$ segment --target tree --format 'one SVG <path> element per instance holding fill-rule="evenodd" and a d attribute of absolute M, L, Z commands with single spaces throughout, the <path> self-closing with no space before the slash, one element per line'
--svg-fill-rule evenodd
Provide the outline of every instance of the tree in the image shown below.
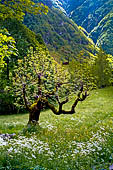
<path fill-rule="evenodd" d="M 83 51 L 81 51 L 79 55 L 78 55 L 76 59 L 72 59 L 74 60 L 70 61 L 69 66 L 69 71 L 71 75 L 71 79 L 76 81 L 78 85 L 79 86 L 82 82 L 89 90 L 89 87 L 93 88 L 95 86 L 93 74 L 92 70 L 94 62 L 94 56 L 92 56 L 90 57 L 85 55 Z"/>
<path fill-rule="evenodd" d="M 13 78 L 13 82 L 15 89 L 15 93 L 18 97 L 17 96 L 17 101 L 20 105 L 24 103 L 26 108 L 29 112 L 29 123 L 37 123 L 39 120 L 40 112 L 44 109 L 42 108 L 47 107 L 51 109 L 53 113 L 57 115 L 64 114 L 71 114 L 75 113 L 75 108 L 79 101 L 83 101 L 88 96 L 87 91 L 83 92 L 83 85 L 81 88 L 70 110 L 68 111 L 63 110 L 63 105 L 68 102 L 70 91 L 74 91 L 72 90 L 75 89 L 75 85 L 71 84 L 70 81 L 70 76 L 68 72 L 69 71 L 65 69 L 59 64 L 49 55 L 48 51 L 40 46 L 38 46 L 36 51 L 30 50 L 29 54 L 21 60 L 18 60 L 18 66 L 16 66 L 15 71 L 15 75 Z M 53 101 L 57 101 L 59 106 L 58 111 L 55 107 Z M 66 98 L 63 101 L 62 98 Z M 22 97 L 23 95 L 23 99 L 22 101 Z"/>
<path fill-rule="evenodd" d="M 110 56 L 106 54 L 102 49 L 101 47 L 96 55 L 94 67 L 93 70 L 94 68 L 94 74 L 97 86 L 98 87 L 100 88 L 110 85 L 110 80 L 112 77 L 112 68 L 110 66 L 109 57 Z"/>
<path fill-rule="evenodd" d="M 10 71 L 8 70 L 12 69 L 11 66 L 13 62 L 12 57 L 13 59 L 17 57 L 17 54 L 18 52 L 15 45 L 16 45 L 16 43 L 14 39 L 9 33 L 6 29 L 0 29 L 0 114 L 5 113 L 6 113 L 6 109 L 7 111 L 11 110 L 12 106 L 11 101 L 12 103 L 12 98 L 13 98 L 10 93 L 8 89 L 8 86 L 11 85 L 10 82 Z M 13 109 L 14 111 L 14 108 Z"/>
<path fill-rule="evenodd" d="M 12 55 L 17 55 L 16 52 L 15 42 L 14 38 L 10 36 L 10 35 L 6 29 L 2 29 L 4 30 L 0 30 L 0 73 L 4 67 L 6 63 L 5 61 L 7 61 L 7 57 L 8 58 Z"/>
<path fill-rule="evenodd" d="M 0 18 L 4 19 L 11 18 L 16 18 L 18 20 L 23 20 L 23 18 L 26 13 L 34 14 L 37 15 L 35 14 L 45 13 L 45 15 L 48 11 L 48 7 L 41 3 L 35 3 L 31 0 L 17 0 L 19 1 L 15 0 L 0 0 Z"/>

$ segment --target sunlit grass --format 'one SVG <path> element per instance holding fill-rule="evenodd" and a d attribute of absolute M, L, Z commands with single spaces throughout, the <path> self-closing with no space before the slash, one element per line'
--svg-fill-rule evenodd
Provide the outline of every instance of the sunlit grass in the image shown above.
<path fill-rule="evenodd" d="M 0 116 L 0 133 L 17 133 L 27 124 L 28 118 L 28 114 L 20 114 L 16 115 L 10 115 Z"/>
<path fill-rule="evenodd" d="M 45 169 L 50 170 L 98 170 L 103 168 L 109 169 L 109 166 L 113 164 L 113 157 L 112 153 L 113 140 L 112 136 L 113 128 L 113 87 L 106 88 L 92 91 L 87 99 L 83 102 L 79 103 L 76 109 L 76 113 L 72 115 L 65 115 L 57 116 L 53 114 L 50 110 L 46 110 L 41 113 L 39 127 L 27 127 L 28 118 L 28 114 L 13 115 L 7 116 L 0 116 L 0 133 L 15 133 L 20 135 L 13 142 L 13 139 L 11 144 L 10 140 L 8 145 L 3 152 L 4 153 L 9 150 L 9 152 L 12 146 L 13 146 L 12 150 L 7 158 L 8 159 L 5 163 L 10 161 L 10 168 L 15 169 L 16 165 L 18 170 L 23 170 L 25 166 L 26 168 L 25 170 L 35 167 L 39 165 Z M 69 109 L 73 101 L 65 105 L 65 109 Z M 21 146 L 21 142 L 27 143 L 29 147 L 25 146 Z M 29 142 L 29 136 L 33 140 Z M 14 162 L 15 158 L 19 164 Z M 21 137 L 24 133 L 25 138 Z M 42 151 L 41 153 L 40 147 L 42 147 Z M 19 154 L 22 156 L 20 160 Z M 24 162 L 21 160 L 23 158 Z M 37 170 L 40 168 L 38 166 Z M 20 143 L 18 144 L 19 139 Z"/>

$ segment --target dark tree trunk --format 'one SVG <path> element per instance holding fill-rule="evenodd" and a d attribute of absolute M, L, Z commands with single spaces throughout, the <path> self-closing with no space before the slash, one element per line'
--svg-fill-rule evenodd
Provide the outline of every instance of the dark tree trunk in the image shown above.
<path fill-rule="evenodd" d="M 32 104 L 30 108 L 29 106 L 29 120 L 28 124 L 32 123 L 37 124 L 39 120 L 40 113 L 43 108 L 43 104 L 41 100 L 39 98 L 33 105 Z"/>
<path fill-rule="evenodd" d="M 33 124 L 37 124 L 38 123 L 41 110 L 38 109 L 37 111 L 37 109 L 32 111 L 29 113 L 29 120 L 28 124 L 35 123 Z"/>

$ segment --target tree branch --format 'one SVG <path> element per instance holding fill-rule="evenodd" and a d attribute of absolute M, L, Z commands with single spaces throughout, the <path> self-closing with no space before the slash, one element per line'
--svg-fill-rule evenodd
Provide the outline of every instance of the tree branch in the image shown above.
<path fill-rule="evenodd" d="M 82 86 L 78 94 L 76 99 L 75 100 L 74 104 L 72 105 L 71 110 L 67 111 L 66 111 L 62 109 L 63 105 L 67 103 L 68 102 L 68 98 L 67 98 L 63 101 L 61 103 L 58 96 L 56 96 L 56 100 L 57 100 L 59 105 L 59 109 L 57 110 L 54 105 L 49 103 L 47 99 L 42 99 L 46 104 L 52 111 L 53 113 L 57 115 L 64 114 L 74 114 L 75 112 L 75 108 L 77 105 L 79 101 L 84 101 L 88 95 L 86 90 L 84 94 L 83 93 L 83 86 Z"/>

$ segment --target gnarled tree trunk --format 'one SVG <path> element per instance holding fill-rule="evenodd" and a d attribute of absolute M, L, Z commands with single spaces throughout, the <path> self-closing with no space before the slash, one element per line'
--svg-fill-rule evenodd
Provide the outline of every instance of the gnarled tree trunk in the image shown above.
<path fill-rule="evenodd" d="M 59 109 L 57 110 L 53 104 L 49 103 L 48 99 L 49 95 L 48 97 L 44 97 L 42 96 L 37 99 L 35 103 L 30 106 L 27 103 L 26 97 L 25 94 L 26 94 L 25 89 L 25 84 L 23 87 L 23 96 L 26 108 L 29 112 L 29 119 L 28 124 L 34 123 L 32 124 L 37 124 L 39 120 L 40 113 L 42 110 L 44 106 L 45 106 L 52 110 L 53 113 L 57 115 L 64 114 L 74 114 L 75 112 L 75 108 L 77 105 L 79 101 L 84 101 L 88 95 L 86 90 L 83 94 L 83 85 L 81 88 L 79 91 L 79 92 L 72 106 L 71 105 L 71 109 L 69 111 L 63 110 L 63 105 L 68 102 L 68 98 L 62 102 L 61 103 L 58 96 L 55 96 L 57 101 L 59 105 Z"/>

